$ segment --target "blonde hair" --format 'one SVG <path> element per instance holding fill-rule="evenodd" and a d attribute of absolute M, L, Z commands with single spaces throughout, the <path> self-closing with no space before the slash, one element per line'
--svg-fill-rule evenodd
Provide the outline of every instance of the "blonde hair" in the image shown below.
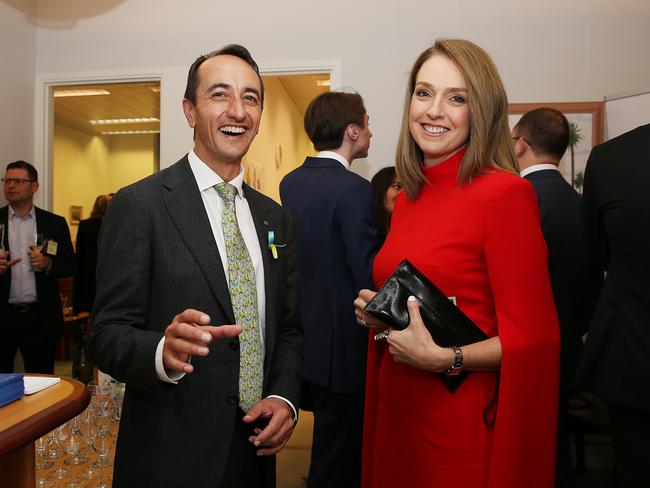
<path fill-rule="evenodd" d="M 427 60 L 436 55 L 442 55 L 448 58 L 456 65 L 463 75 L 467 86 L 470 126 L 466 152 L 461 163 L 458 173 L 458 181 L 460 185 L 470 183 L 473 177 L 487 167 L 498 168 L 518 174 L 518 164 L 513 150 L 508 121 L 508 105 L 506 93 L 496 67 L 487 53 L 481 48 L 470 41 L 459 39 L 438 39 L 433 46 L 422 52 L 415 62 L 411 70 L 407 87 L 401 128 L 396 153 L 396 170 L 406 194 L 411 200 L 417 198 L 422 185 L 427 182 L 422 169 L 424 158 L 422 150 L 418 147 L 410 132 L 409 123 L 410 105 L 418 74 L 422 66 Z"/>

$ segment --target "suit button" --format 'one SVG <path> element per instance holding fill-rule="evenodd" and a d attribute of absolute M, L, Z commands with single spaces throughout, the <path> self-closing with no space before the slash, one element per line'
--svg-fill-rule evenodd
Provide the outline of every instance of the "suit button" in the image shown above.
<path fill-rule="evenodd" d="M 232 340 L 229 344 L 229 348 L 234 351 L 239 349 L 239 340 L 235 339 L 236 340 Z"/>
<path fill-rule="evenodd" d="M 228 395 L 227 403 L 230 405 L 236 405 L 238 402 L 238 396 L 236 395 L 230 395 L 229 397 Z"/>

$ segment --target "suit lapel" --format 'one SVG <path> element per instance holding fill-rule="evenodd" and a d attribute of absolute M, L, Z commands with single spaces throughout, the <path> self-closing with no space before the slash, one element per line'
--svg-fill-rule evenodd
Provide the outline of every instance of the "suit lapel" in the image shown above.
<path fill-rule="evenodd" d="M 162 198 L 169 214 L 183 241 L 193 256 L 227 318 L 229 323 L 235 323 L 234 314 L 226 278 L 219 252 L 211 228 L 202 199 L 188 161 L 186 157 L 169 170 L 162 184 L 163 188 Z"/>
<path fill-rule="evenodd" d="M 262 256 L 264 269 L 265 309 L 265 315 L 266 319 L 264 335 L 265 339 L 265 364 L 271 356 L 274 342 L 275 326 L 274 318 L 275 314 L 276 292 L 275 287 L 271 284 L 276 282 L 275 277 L 275 268 L 271 259 L 271 254 L 268 248 L 268 232 L 274 229 L 273 223 L 270 219 L 269 205 L 260 197 L 260 195 L 254 190 L 244 183 L 244 192 L 249 204 L 256 230 Z"/>

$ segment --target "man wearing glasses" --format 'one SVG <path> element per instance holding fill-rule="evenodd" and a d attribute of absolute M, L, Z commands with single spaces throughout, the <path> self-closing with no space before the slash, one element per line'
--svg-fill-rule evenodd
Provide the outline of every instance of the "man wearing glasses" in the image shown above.
<path fill-rule="evenodd" d="M 56 340 L 63 335 L 63 318 L 57 278 L 73 275 L 73 250 L 69 230 L 64 218 L 33 206 L 33 197 L 39 187 L 37 170 L 26 161 L 17 161 L 7 165 L 5 174 L 2 180 L 7 206 L 0 208 L 0 337 L 0 374 L 13 372 L 14 359 L 17 349 L 21 351 L 26 372 L 53 374 L 55 345 Z"/>

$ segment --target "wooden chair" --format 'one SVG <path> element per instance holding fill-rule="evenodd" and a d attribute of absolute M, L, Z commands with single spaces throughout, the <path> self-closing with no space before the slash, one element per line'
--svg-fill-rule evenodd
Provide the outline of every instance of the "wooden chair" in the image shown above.
<path fill-rule="evenodd" d="M 57 343 L 55 359 L 60 360 L 72 360 L 80 343 L 79 330 L 81 324 L 88 326 L 88 322 L 90 316 L 88 312 L 80 312 L 77 316 L 73 312 L 73 301 L 74 277 L 58 278 L 58 285 L 62 304 L 64 319 L 64 336 Z"/>

